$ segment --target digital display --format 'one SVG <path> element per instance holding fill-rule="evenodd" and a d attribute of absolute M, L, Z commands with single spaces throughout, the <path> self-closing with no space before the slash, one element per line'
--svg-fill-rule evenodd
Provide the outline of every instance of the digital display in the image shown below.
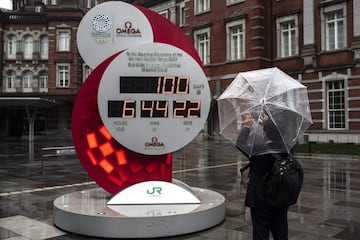
<path fill-rule="evenodd" d="M 152 76 L 120 76 L 120 93 L 141 93 L 164 94 L 189 94 L 189 76 L 158 76 L 160 77 Z"/>
<path fill-rule="evenodd" d="M 164 118 L 168 117 L 168 105 L 169 105 L 168 101 L 160 100 L 152 100 L 148 101 L 145 100 L 141 101 L 141 117 L 144 118 L 148 117 L 149 118 L 153 118 L 160 117 Z"/>
<path fill-rule="evenodd" d="M 176 101 L 173 101 L 173 117 L 176 118 L 199 118 L 200 116 L 200 101 L 196 100 L 180 100 Z"/>
<path fill-rule="evenodd" d="M 168 118 L 169 108 L 169 101 L 165 100 L 140 100 L 140 118 Z M 108 117 L 113 118 L 136 118 L 136 100 L 112 100 L 108 102 Z M 199 100 L 178 100 L 172 102 L 173 106 L 172 117 L 175 118 L 200 118 L 201 105 Z"/>
<path fill-rule="evenodd" d="M 211 97 L 209 85 L 203 68 L 195 59 L 183 50 L 165 43 L 149 43 L 132 47 L 118 54 L 103 73 L 98 89 L 98 107 L 101 119 L 108 130 L 117 141 L 133 151 L 147 155 L 158 155 L 176 151 L 194 139 L 204 127 L 210 108 Z M 175 142 L 173 138 L 175 134 L 177 138 Z"/>
<path fill-rule="evenodd" d="M 136 117 L 136 101 L 132 100 L 127 100 L 123 101 L 108 101 L 108 117 L 130 118 L 132 118 Z"/>

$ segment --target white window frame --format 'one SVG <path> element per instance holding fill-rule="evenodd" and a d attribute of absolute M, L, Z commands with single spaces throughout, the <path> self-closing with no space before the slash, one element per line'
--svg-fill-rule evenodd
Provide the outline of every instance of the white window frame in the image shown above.
<path fill-rule="evenodd" d="M 22 80 L 22 88 L 23 92 L 32 92 L 33 90 L 32 88 L 33 76 L 32 72 L 28 71 L 26 71 L 23 73 Z"/>
<path fill-rule="evenodd" d="M 238 3 L 243 2 L 246 0 L 226 0 L 226 4 L 229 5 L 235 4 Z"/>
<path fill-rule="evenodd" d="M 185 15 L 185 3 L 184 1 L 180 3 L 179 8 L 179 25 L 180 27 L 185 26 L 186 22 L 185 19 L 186 18 Z"/>
<path fill-rule="evenodd" d="M 329 51 L 346 48 L 347 46 L 347 31 L 346 2 L 342 3 L 328 6 L 322 8 L 322 16 L 321 14 L 322 20 L 322 50 Z M 334 33 L 332 37 L 330 34 L 330 30 L 329 25 L 334 24 Z M 328 16 L 331 14 L 335 14 L 335 19 L 331 20 L 328 20 Z M 341 18 L 337 18 L 337 13 L 339 12 L 343 13 Z M 342 28 L 341 30 L 340 23 L 342 23 Z M 331 41 L 334 41 L 332 46 Z M 343 39 L 340 39 L 342 35 Z"/>
<path fill-rule="evenodd" d="M 17 37 L 13 34 L 12 34 L 8 36 L 7 41 L 7 49 L 6 47 L 7 53 L 7 58 L 10 59 L 16 59 L 17 45 Z"/>
<path fill-rule="evenodd" d="M 277 30 L 277 57 L 280 58 L 296 56 L 299 54 L 299 43 L 298 16 L 296 15 L 292 15 L 288 16 L 277 18 L 276 22 Z M 288 28 L 284 28 L 285 26 L 289 26 L 289 24 L 293 24 L 294 25 Z"/>
<path fill-rule="evenodd" d="M 92 6 L 91 5 L 91 1 L 93 0 L 87 0 L 86 5 L 87 8 L 91 8 Z"/>
<path fill-rule="evenodd" d="M 203 64 L 205 65 L 210 64 L 210 28 L 203 28 L 205 29 L 201 29 L 194 31 L 194 39 L 195 47 Z M 203 36 L 207 37 L 203 39 L 202 38 Z"/>
<path fill-rule="evenodd" d="M 50 4 L 53 5 L 57 5 L 57 0 L 50 0 Z"/>
<path fill-rule="evenodd" d="M 23 37 L 24 45 L 24 50 L 23 55 L 24 53 L 24 59 L 32 59 L 33 57 L 34 41 L 33 37 L 31 35 L 27 35 Z"/>
<path fill-rule="evenodd" d="M 40 58 L 43 59 L 48 59 L 49 49 L 49 45 L 48 36 L 46 35 L 44 35 L 40 37 Z"/>
<path fill-rule="evenodd" d="M 4 91 L 7 92 L 16 92 L 16 88 L 15 84 L 16 76 L 14 75 L 9 75 L 5 77 Z"/>
<path fill-rule="evenodd" d="M 227 60 L 230 61 L 234 61 L 244 59 L 246 56 L 246 34 L 245 23 L 245 19 L 240 19 L 238 20 L 226 23 L 227 39 Z M 235 29 L 240 29 L 242 30 L 235 33 L 232 31 Z"/>
<path fill-rule="evenodd" d="M 62 52 L 69 52 L 70 50 L 71 33 L 70 29 L 58 29 L 57 32 L 57 51 Z"/>
<path fill-rule="evenodd" d="M 326 83 L 327 112 L 327 128 L 330 130 L 342 130 L 346 129 L 346 99 L 345 84 L 345 80 L 343 79 L 338 79 L 334 80 L 328 81 Z M 337 97 L 342 99 L 338 99 L 338 103 L 335 102 L 335 98 Z M 333 86 L 336 84 L 340 84 L 340 87 Z M 332 84 L 333 88 L 329 89 Z M 336 118 L 341 118 L 340 121 Z M 341 106 L 335 106 L 336 104 Z M 341 125 L 338 128 L 337 125 Z M 333 107 L 330 106 L 333 105 Z"/>
<path fill-rule="evenodd" d="M 168 9 L 164 9 L 166 10 L 163 10 L 157 13 L 167 19 L 169 19 L 169 13 Z"/>
<path fill-rule="evenodd" d="M 90 66 L 86 64 L 84 64 L 83 67 L 83 82 L 86 80 L 91 73 L 92 72 L 92 68 L 90 68 Z"/>
<path fill-rule="evenodd" d="M 195 11 L 195 15 L 198 14 L 204 13 L 205 12 L 209 12 L 210 10 L 210 0 L 195 0 L 195 5 L 194 9 Z"/>
<path fill-rule="evenodd" d="M 48 92 L 48 75 L 47 75 L 44 73 L 43 73 L 39 75 L 39 91 L 42 92 Z"/>
<path fill-rule="evenodd" d="M 70 64 L 57 64 L 56 73 L 57 78 L 56 79 L 56 84 L 58 88 L 66 88 L 70 87 Z"/>

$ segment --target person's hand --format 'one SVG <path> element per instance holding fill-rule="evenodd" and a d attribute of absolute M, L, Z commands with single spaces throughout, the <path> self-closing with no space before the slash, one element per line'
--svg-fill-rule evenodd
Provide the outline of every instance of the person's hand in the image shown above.
<path fill-rule="evenodd" d="M 254 122 L 254 120 L 251 115 L 252 114 L 246 114 L 244 122 L 244 126 L 248 128 L 251 128 Z"/>
<path fill-rule="evenodd" d="M 264 122 L 268 120 L 269 118 L 269 116 L 265 113 L 263 112 L 260 117 L 261 121 Z"/>

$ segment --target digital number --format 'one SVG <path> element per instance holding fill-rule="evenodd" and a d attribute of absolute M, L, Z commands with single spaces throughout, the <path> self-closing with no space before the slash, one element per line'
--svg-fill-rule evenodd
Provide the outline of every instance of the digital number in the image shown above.
<path fill-rule="evenodd" d="M 136 101 L 134 100 L 115 100 L 113 101 L 108 101 L 108 117 L 131 118 L 137 117 L 136 116 Z"/>
<path fill-rule="evenodd" d="M 189 92 L 189 78 L 187 77 L 159 77 L 158 82 L 158 92 L 156 93 L 169 94 L 188 94 Z"/>
<path fill-rule="evenodd" d="M 183 100 L 179 100 L 177 101 L 173 101 L 173 117 L 176 118 L 196 118 L 200 117 L 200 101 L 198 100 L 189 100 L 191 101 Z"/>
<path fill-rule="evenodd" d="M 156 93 L 158 88 L 158 77 L 135 77 L 127 76 L 125 77 L 120 77 L 120 93 Z"/>
<path fill-rule="evenodd" d="M 158 86 L 159 88 L 158 93 L 168 94 L 172 94 L 174 93 L 175 77 L 159 77 L 158 82 Z M 161 84 L 162 86 L 162 90 L 160 91 L 159 92 L 160 88 Z"/>
<path fill-rule="evenodd" d="M 144 118 L 167 118 L 168 116 L 168 101 L 145 100 L 144 100 L 142 101 L 141 102 L 141 117 Z"/>
<path fill-rule="evenodd" d="M 165 76 L 155 77 L 144 76 L 140 77 L 130 76 L 126 76 L 124 77 L 120 77 L 120 93 L 142 93 L 165 94 L 189 94 L 189 76 Z"/>
<path fill-rule="evenodd" d="M 189 77 L 185 76 L 181 77 L 178 77 L 178 81 L 176 87 L 176 93 L 181 94 L 185 94 L 189 93 Z"/>
<path fill-rule="evenodd" d="M 165 100 L 141 100 L 140 103 L 140 117 L 145 118 L 168 118 L 169 101 Z M 109 100 L 108 103 L 108 117 L 129 118 L 136 118 L 136 100 Z M 201 101 L 197 100 L 177 100 L 173 102 L 173 118 L 199 118 L 200 116 Z"/>

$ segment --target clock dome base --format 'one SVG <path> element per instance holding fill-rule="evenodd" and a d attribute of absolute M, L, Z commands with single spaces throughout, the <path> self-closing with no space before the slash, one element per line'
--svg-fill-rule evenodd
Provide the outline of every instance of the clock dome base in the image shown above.
<path fill-rule="evenodd" d="M 201 202 L 200 204 L 146 204 L 142 205 L 134 204 L 119 206 L 114 207 L 106 204 L 110 199 L 111 195 L 101 188 L 97 188 L 75 192 L 63 195 L 54 200 L 54 224 L 61 229 L 74 233 L 88 236 L 110 238 L 151 238 L 172 236 L 186 234 L 196 232 L 210 228 L 222 222 L 225 217 L 225 197 L 215 191 L 199 188 L 191 188 L 199 198 Z"/>

